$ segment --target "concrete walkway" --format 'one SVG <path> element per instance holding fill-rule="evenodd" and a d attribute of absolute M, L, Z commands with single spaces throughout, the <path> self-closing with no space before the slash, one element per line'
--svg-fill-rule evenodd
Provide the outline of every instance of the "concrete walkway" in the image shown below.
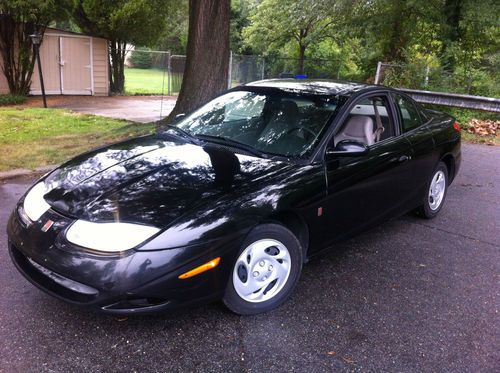
<path fill-rule="evenodd" d="M 48 96 L 48 107 L 53 108 L 62 108 L 86 114 L 92 114 L 107 117 L 145 123 L 156 121 L 168 115 L 172 110 L 175 105 L 176 100 L 176 96 L 114 96 L 106 97 L 84 96 Z M 30 97 L 26 105 L 32 107 L 42 106 L 42 98 L 38 96 L 36 97 Z"/>

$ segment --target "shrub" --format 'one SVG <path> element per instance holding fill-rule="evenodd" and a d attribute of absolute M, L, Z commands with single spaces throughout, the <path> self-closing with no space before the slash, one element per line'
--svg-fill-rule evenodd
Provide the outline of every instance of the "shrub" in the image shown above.
<path fill-rule="evenodd" d="M 21 104 L 25 102 L 27 98 L 26 96 L 18 95 L 6 94 L 4 95 L 0 95 L 0 106 L 16 105 Z"/>
<path fill-rule="evenodd" d="M 140 47 L 133 50 L 130 57 L 130 61 L 132 65 L 132 67 L 146 69 L 151 68 L 152 64 L 152 56 L 150 52 L 151 49 L 147 48 Z"/>

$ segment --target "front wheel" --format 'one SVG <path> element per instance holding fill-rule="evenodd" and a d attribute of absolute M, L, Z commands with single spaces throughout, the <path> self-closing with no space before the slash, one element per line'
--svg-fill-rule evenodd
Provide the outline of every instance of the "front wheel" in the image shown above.
<path fill-rule="evenodd" d="M 300 276 L 303 259 L 301 245 L 293 233 L 283 226 L 276 224 L 265 224 L 255 228 L 244 241 L 239 256 L 235 262 L 223 301 L 230 310 L 241 315 L 250 315 L 269 311 L 279 306 L 289 298 Z"/>
<path fill-rule="evenodd" d="M 416 211 L 418 215 L 427 219 L 431 219 L 437 216 L 443 205 L 447 193 L 448 183 L 448 171 L 446 166 L 443 162 L 439 162 L 430 180 L 427 185 L 426 193 L 424 197 L 423 203 Z"/>

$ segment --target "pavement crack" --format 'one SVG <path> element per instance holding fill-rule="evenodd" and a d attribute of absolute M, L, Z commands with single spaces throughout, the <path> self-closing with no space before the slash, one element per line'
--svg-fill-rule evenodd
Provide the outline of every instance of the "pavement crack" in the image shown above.
<path fill-rule="evenodd" d="M 410 221 L 410 223 L 439 231 L 470 240 L 493 246 L 493 247 L 498 248 L 498 244 L 493 243 L 488 241 L 485 241 L 475 237 L 451 231 L 438 227 L 426 224 L 413 221 Z"/>
<path fill-rule="evenodd" d="M 245 371 L 243 372 L 249 371 L 247 362 L 245 359 L 246 353 L 244 333 L 244 329 L 242 323 L 242 316 L 239 316 L 239 320 L 238 321 L 236 330 L 239 336 L 240 337 L 238 341 L 240 356 L 238 357 L 238 361 L 241 371 Z"/>

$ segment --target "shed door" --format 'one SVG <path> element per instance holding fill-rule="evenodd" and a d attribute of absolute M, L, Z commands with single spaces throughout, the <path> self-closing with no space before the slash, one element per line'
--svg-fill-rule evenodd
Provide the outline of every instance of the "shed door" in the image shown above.
<path fill-rule="evenodd" d="M 92 95 L 91 59 L 91 38 L 69 37 L 60 37 L 61 73 L 61 88 L 62 94 L 69 94 Z"/>
<path fill-rule="evenodd" d="M 40 52 L 40 59 L 42 62 L 42 67 L 45 90 L 47 94 L 61 94 L 60 72 L 59 37 L 57 36 L 53 36 L 49 34 L 45 34 Z M 38 67 L 36 64 L 32 76 L 32 83 L 30 89 L 30 94 L 41 94 L 41 90 L 39 78 Z"/>

